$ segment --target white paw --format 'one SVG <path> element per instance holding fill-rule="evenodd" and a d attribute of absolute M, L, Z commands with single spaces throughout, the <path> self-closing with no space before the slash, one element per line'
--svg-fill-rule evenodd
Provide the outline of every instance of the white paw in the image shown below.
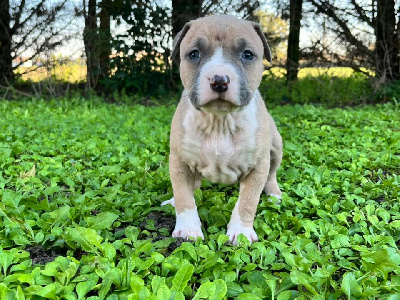
<path fill-rule="evenodd" d="M 238 243 L 237 239 L 240 233 L 241 234 L 242 234 L 252 243 L 259 240 L 256 233 L 253 228 L 254 227 L 246 227 L 244 226 L 240 223 L 234 222 L 236 223 L 230 223 L 228 224 L 227 233 L 228 236 L 233 245 L 237 245 Z"/>
<path fill-rule="evenodd" d="M 190 237 L 197 241 L 198 236 L 202 239 L 204 239 L 203 233 L 201 229 L 201 224 L 196 208 L 191 210 L 187 210 L 181 213 L 182 214 L 177 214 L 176 225 L 174 230 L 172 234 L 173 237 L 180 237 L 186 239 Z"/>
<path fill-rule="evenodd" d="M 174 208 L 175 206 L 175 201 L 173 197 L 169 200 L 164 201 L 161 203 L 161 207 L 162 206 L 169 204 L 171 204 Z"/>
<path fill-rule="evenodd" d="M 268 200 L 274 203 L 279 205 L 281 202 L 282 195 L 274 194 L 270 194 L 267 196 L 269 196 Z M 274 199 L 275 198 L 277 199 Z"/>
<path fill-rule="evenodd" d="M 175 229 L 172 234 L 172 237 L 180 237 L 186 239 L 190 239 L 197 240 L 198 236 L 199 237 L 204 240 L 204 236 L 200 227 L 196 228 L 195 227 L 191 228 L 179 228 L 175 227 Z"/>
<path fill-rule="evenodd" d="M 281 194 L 269 194 L 269 196 L 277 198 L 279 201 L 282 197 L 282 195 Z M 171 201 L 173 199 L 172 197 Z"/>

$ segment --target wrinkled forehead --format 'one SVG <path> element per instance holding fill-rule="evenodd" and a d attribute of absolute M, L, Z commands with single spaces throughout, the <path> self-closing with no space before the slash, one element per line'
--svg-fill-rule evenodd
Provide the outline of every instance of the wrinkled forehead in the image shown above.
<path fill-rule="evenodd" d="M 236 22 L 227 22 L 212 20 L 207 21 L 201 20 L 201 22 L 194 21 L 181 44 L 181 50 L 184 54 L 186 49 L 215 49 L 219 47 L 224 48 L 232 48 L 240 50 L 249 49 L 263 53 L 263 44 L 250 22 L 239 20 Z"/>

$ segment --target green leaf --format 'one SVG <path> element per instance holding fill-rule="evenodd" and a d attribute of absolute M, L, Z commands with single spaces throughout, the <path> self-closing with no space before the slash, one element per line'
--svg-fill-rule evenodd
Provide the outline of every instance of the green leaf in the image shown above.
<path fill-rule="evenodd" d="M 59 226 L 60 224 L 70 216 L 70 212 L 71 208 L 69 205 L 65 205 L 49 213 L 50 217 L 55 220 L 51 223 L 51 227 Z"/>
<path fill-rule="evenodd" d="M 114 261 L 114 260 L 116 256 L 116 250 L 113 244 L 107 243 L 104 245 L 103 243 L 102 247 L 102 251 L 104 255 L 110 262 Z"/>
<path fill-rule="evenodd" d="M 85 295 L 93 289 L 97 283 L 99 278 L 95 273 L 90 273 L 92 274 L 89 274 L 85 281 L 79 282 L 76 286 L 76 290 L 79 299 L 84 299 Z"/>
<path fill-rule="evenodd" d="M 333 248 L 335 249 L 343 247 L 350 247 L 349 238 L 349 236 L 348 235 L 338 234 L 334 236 L 334 238 L 331 243 L 332 247 Z"/>
<path fill-rule="evenodd" d="M 262 292 L 263 295 L 266 295 L 268 292 L 268 288 L 269 284 L 268 284 L 266 279 L 261 271 L 254 271 L 248 274 L 248 280 L 252 288 L 259 288 Z"/>
<path fill-rule="evenodd" d="M 150 292 L 145 285 L 143 280 L 140 276 L 133 274 L 131 277 L 130 286 L 134 294 L 134 295 L 139 296 L 139 299 L 146 299 L 149 297 L 150 293 Z"/>
<path fill-rule="evenodd" d="M 158 288 L 156 293 L 157 297 L 157 299 L 162 300 L 167 299 L 171 299 L 172 295 L 172 293 L 168 287 L 165 283 L 162 283 Z M 175 298 L 177 298 L 176 295 Z M 184 299 L 184 297 L 181 298 Z"/>
<path fill-rule="evenodd" d="M 324 187 L 322 188 L 317 191 L 318 195 L 319 195 L 323 196 L 329 194 L 332 190 L 332 188 L 330 187 Z"/>
<path fill-rule="evenodd" d="M 253 294 L 249 293 L 242 293 L 244 294 L 240 294 L 236 299 L 237 300 L 260 300 L 263 299 Z"/>
<path fill-rule="evenodd" d="M 2 267 L 2 271 L 4 275 L 8 274 L 6 273 L 8 268 L 12 263 L 14 258 L 14 254 L 10 251 L 4 250 L 6 251 L 4 251 L 0 249 L 0 266 Z"/>
<path fill-rule="evenodd" d="M 243 289 L 240 285 L 234 282 L 227 282 L 227 296 L 230 297 L 235 297 L 243 293 L 244 290 Z"/>
<path fill-rule="evenodd" d="M 8 285 L 8 284 L 13 283 L 19 283 L 17 284 L 27 283 L 30 285 L 34 285 L 35 282 L 33 276 L 30 274 L 24 274 L 16 273 L 5 277 L 3 282 Z"/>
<path fill-rule="evenodd" d="M 14 208 L 18 210 L 19 212 L 19 204 L 22 198 L 23 198 L 22 194 L 11 190 L 5 190 L 3 193 L 2 201 L 4 204 Z"/>
<path fill-rule="evenodd" d="M 227 292 L 227 287 L 225 282 L 221 279 L 218 279 L 213 282 L 207 282 L 202 284 L 197 291 L 193 299 L 195 300 L 198 299 L 204 299 L 217 300 L 224 299 L 225 296 Z"/>
<path fill-rule="evenodd" d="M 308 275 L 304 273 L 295 270 L 290 273 L 290 278 L 293 283 L 299 285 L 303 285 L 304 287 L 315 295 L 317 295 L 317 293 L 315 289 L 311 284 L 314 280 Z"/>
<path fill-rule="evenodd" d="M 99 292 L 99 297 L 103 300 L 110 290 L 113 283 L 119 283 L 120 277 L 120 273 L 116 268 L 112 268 L 104 275 L 104 279 L 103 277 L 102 280 L 101 286 Z M 131 282 L 131 287 L 132 285 L 132 280 Z"/>
<path fill-rule="evenodd" d="M 398 271 L 400 268 L 400 255 L 397 249 L 391 247 L 384 249 L 363 253 L 361 253 L 362 263 L 367 271 L 380 273 L 381 275 L 387 281 L 388 273 L 394 271 Z"/>
<path fill-rule="evenodd" d="M 196 251 L 192 243 L 187 242 L 183 242 L 180 247 L 176 248 L 173 252 L 172 254 L 174 254 L 180 251 L 182 251 L 187 252 L 194 261 L 197 261 L 197 256 Z"/>
<path fill-rule="evenodd" d="M 172 285 L 171 290 L 181 292 L 183 292 L 184 288 L 186 287 L 188 282 L 191 278 L 193 274 L 194 268 L 194 266 L 187 261 L 185 260 L 172 281 Z"/>
<path fill-rule="evenodd" d="M 56 283 L 52 283 L 48 285 L 40 288 L 39 290 L 34 293 L 35 295 L 43 297 L 47 299 L 57 299 L 56 293 L 58 284 Z"/>
<path fill-rule="evenodd" d="M 230 241 L 229 240 L 229 237 L 226 235 L 221 234 L 218 238 L 217 242 L 219 250 L 226 242 Z"/>
<path fill-rule="evenodd" d="M 103 239 L 94 229 L 81 227 L 76 225 L 74 228 L 68 227 L 65 232 L 66 238 L 68 241 L 73 242 L 77 244 L 85 251 L 93 253 L 97 255 L 101 254 L 97 251 L 100 247 L 100 244 Z"/>
<path fill-rule="evenodd" d="M 18 285 L 17 288 L 16 296 L 16 300 L 25 300 L 25 296 L 21 287 L 21 286 Z"/>
<path fill-rule="evenodd" d="M 152 279 L 151 283 L 152 291 L 152 292 L 156 294 L 161 285 L 165 284 L 165 278 L 157 275 L 155 275 Z"/>
<path fill-rule="evenodd" d="M 119 215 L 109 212 L 103 212 L 101 213 L 100 213 L 95 216 L 90 216 L 85 218 L 88 225 L 88 227 L 93 228 L 91 229 L 99 230 L 111 228 L 111 227 L 114 222 L 114 221 L 118 219 Z"/>
<path fill-rule="evenodd" d="M 292 297 L 292 292 L 290 291 L 284 291 L 280 293 L 279 293 L 277 297 L 277 300 L 290 300 Z"/>
<path fill-rule="evenodd" d="M 358 297 L 362 295 L 362 290 L 355 277 L 354 273 L 350 273 L 348 272 L 343 275 L 341 286 L 342 291 L 343 291 L 349 300 L 350 300 L 352 295 Z"/>

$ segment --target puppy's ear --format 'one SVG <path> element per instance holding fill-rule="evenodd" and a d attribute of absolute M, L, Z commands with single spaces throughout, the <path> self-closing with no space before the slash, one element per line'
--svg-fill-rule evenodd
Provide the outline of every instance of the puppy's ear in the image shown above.
<path fill-rule="evenodd" d="M 180 46 L 181 42 L 190 28 L 190 22 L 189 22 L 187 23 L 186 23 L 182 30 L 177 34 L 173 41 L 173 47 L 171 55 L 171 59 L 174 60 L 176 56 L 179 51 Z"/>
<path fill-rule="evenodd" d="M 272 60 L 270 48 L 266 39 L 261 29 L 259 24 L 252 21 L 254 29 L 261 39 L 264 47 L 264 54 L 268 62 L 271 62 Z"/>

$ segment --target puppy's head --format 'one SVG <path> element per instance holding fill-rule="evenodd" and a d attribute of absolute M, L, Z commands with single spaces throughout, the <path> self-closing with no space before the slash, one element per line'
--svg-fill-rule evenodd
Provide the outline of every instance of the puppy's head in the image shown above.
<path fill-rule="evenodd" d="M 263 69 L 262 59 L 264 54 L 268 61 L 272 61 L 268 44 L 258 24 L 252 22 L 241 20 L 231 16 L 209 16 L 192 21 L 186 24 L 174 40 L 172 59 L 180 52 L 180 69 L 181 79 L 193 105 L 200 110 L 217 114 L 226 114 L 240 109 L 250 102 L 261 81 Z"/>

